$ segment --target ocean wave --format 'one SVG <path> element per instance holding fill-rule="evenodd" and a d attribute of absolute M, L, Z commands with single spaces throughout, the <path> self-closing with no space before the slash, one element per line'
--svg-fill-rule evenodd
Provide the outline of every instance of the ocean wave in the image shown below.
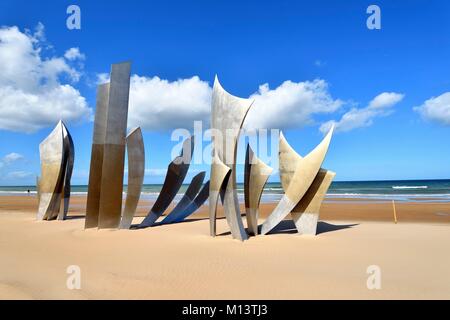
<path fill-rule="evenodd" d="M 34 194 L 38 193 L 36 191 L 32 191 L 28 192 L 29 191 L 16 190 L 18 191 L 14 190 L 2 190 L 1 189 L 0 194 Z"/>
<path fill-rule="evenodd" d="M 348 192 L 342 193 L 328 192 L 327 197 L 383 197 L 403 196 L 406 197 L 450 197 L 450 193 L 417 193 L 412 194 L 404 193 L 406 194 L 383 193 L 366 193 Z M 36 194 L 36 191 L 32 190 L 30 192 L 21 190 L 0 190 L 0 194 Z M 140 195 L 154 196 L 158 196 L 161 192 L 156 192 L 142 191 Z M 264 196 L 279 196 L 283 193 L 273 193 L 265 191 L 263 193 Z M 72 191 L 71 194 L 74 195 L 87 195 L 87 191 Z M 177 195 L 183 195 L 185 192 L 178 192 Z M 243 195 L 243 192 L 238 192 L 239 195 Z M 123 191 L 123 195 L 126 195 L 126 191 Z"/>
<path fill-rule="evenodd" d="M 426 189 L 429 187 L 427 186 L 392 186 L 392 189 Z"/>
<path fill-rule="evenodd" d="M 392 193 L 388 194 L 374 193 L 327 193 L 328 198 L 329 197 L 340 196 L 361 197 L 450 197 L 450 193 L 437 193 L 435 194 L 429 193 L 421 194 L 423 193 L 407 194 L 396 194 Z"/>

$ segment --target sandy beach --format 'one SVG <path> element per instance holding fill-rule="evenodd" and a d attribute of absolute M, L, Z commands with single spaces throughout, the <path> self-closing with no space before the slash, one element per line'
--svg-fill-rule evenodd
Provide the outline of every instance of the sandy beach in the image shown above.
<path fill-rule="evenodd" d="M 449 253 L 450 233 L 450 206 L 446 204 L 420 204 L 406 203 L 398 205 L 399 224 L 392 223 L 392 209 L 389 203 L 332 202 L 324 205 L 316 237 L 296 236 L 293 223 L 286 219 L 271 235 L 254 237 L 244 243 L 231 239 L 224 218 L 218 221 L 219 237 L 209 238 L 208 221 L 205 217 L 206 208 L 184 223 L 160 226 L 139 230 L 84 230 L 83 197 L 74 197 L 69 219 L 65 221 L 35 221 L 35 197 L 6 197 L 0 197 L 0 299 L 249 299 L 450 299 L 450 257 Z M 69 265 L 79 266 L 81 271 L 81 290 L 69 290 L 66 285 L 68 275 L 66 271 Z M 381 271 L 381 290 L 367 289 L 367 268 L 372 265 L 379 266 Z M 262 210 L 264 216 L 273 204 L 264 204 Z M 145 211 L 147 203 L 143 202 L 138 210 L 142 215 Z M 138 223 L 143 218 L 137 217 L 133 222 Z"/>
<path fill-rule="evenodd" d="M 326 220 L 369 221 L 380 221 L 393 222 L 393 210 L 392 203 L 388 201 L 379 201 L 359 199 L 335 199 L 331 198 L 323 203 L 320 213 L 321 219 Z M 446 202 L 397 202 L 395 203 L 398 222 L 419 222 L 450 223 L 450 204 Z M 37 201 L 35 196 L 32 195 L 28 196 L 0 196 L 0 211 L 13 211 L 34 213 L 37 209 Z M 72 196 L 70 206 L 69 215 L 77 217 L 83 217 L 85 213 L 86 200 L 86 196 Z M 152 203 L 151 201 L 140 200 L 136 216 L 145 216 L 151 207 Z M 261 203 L 260 208 L 260 214 L 261 218 L 266 218 L 272 211 L 277 203 Z M 197 210 L 191 218 L 204 218 L 208 217 L 208 210 L 206 204 Z M 222 207 L 218 206 L 218 216 L 223 217 Z M 244 207 L 241 203 L 241 212 L 245 211 Z M 170 213 L 170 208 L 173 208 L 174 204 L 166 211 Z"/>

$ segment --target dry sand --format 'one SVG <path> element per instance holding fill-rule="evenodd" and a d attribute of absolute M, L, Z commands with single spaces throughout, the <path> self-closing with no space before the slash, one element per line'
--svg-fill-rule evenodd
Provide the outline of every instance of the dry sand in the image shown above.
<path fill-rule="evenodd" d="M 65 221 L 36 222 L 34 213 L 35 206 L 33 197 L 0 197 L 0 299 L 30 298 L 35 299 L 296 299 L 312 298 L 337 299 L 385 299 L 395 298 L 418 299 L 450 299 L 450 209 L 448 204 L 399 204 L 399 224 L 388 222 L 392 217 L 391 204 L 331 203 L 324 205 L 318 236 L 310 237 L 295 235 L 292 222 L 285 220 L 273 235 L 254 237 L 244 243 L 230 238 L 224 218 L 218 221 L 218 232 L 223 235 L 213 238 L 209 237 L 208 220 L 204 219 L 205 207 L 196 217 L 184 223 L 149 228 L 141 230 L 83 230 L 83 197 L 74 198 L 70 219 Z M 81 290 L 69 290 L 66 285 L 67 275 L 66 270 L 70 264 L 81 267 Z M 367 290 L 366 281 L 369 276 L 366 271 L 369 265 L 378 265 L 381 269 L 381 290 Z M 264 205 L 264 214 L 274 205 Z M 147 209 L 142 202 L 141 214 Z M 136 224 L 143 218 L 135 218 Z"/>

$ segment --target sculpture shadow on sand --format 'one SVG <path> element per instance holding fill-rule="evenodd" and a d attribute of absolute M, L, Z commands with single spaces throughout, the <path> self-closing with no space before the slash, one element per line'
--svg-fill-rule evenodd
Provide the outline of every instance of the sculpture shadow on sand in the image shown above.
<path fill-rule="evenodd" d="M 167 226 L 173 225 L 176 224 L 180 224 L 196 222 L 198 221 L 209 220 L 209 218 L 207 217 L 203 217 L 199 218 L 187 218 L 181 221 L 179 221 L 167 223 L 161 221 L 155 222 L 152 226 L 152 227 Z M 136 223 L 131 225 L 130 229 L 148 229 L 146 228 L 142 228 L 139 223 Z"/>
<path fill-rule="evenodd" d="M 317 230 L 316 235 L 331 232 L 347 229 L 360 225 L 358 224 L 333 224 L 323 221 L 319 221 L 317 225 Z M 283 220 L 273 229 L 267 235 L 278 234 L 294 234 L 298 233 L 295 224 L 293 220 Z"/>

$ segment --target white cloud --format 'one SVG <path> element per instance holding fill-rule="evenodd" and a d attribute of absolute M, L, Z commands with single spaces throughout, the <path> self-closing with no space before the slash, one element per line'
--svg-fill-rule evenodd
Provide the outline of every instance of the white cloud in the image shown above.
<path fill-rule="evenodd" d="M 194 120 L 201 120 L 209 124 L 212 93 L 212 89 L 208 82 L 202 80 L 197 76 L 186 79 L 179 79 L 173 82 L 157 77 L 148 77 L 132 75 L 130 86 L 130 97 L 128 127 L 140 126 L 144 129 L 153 130 L 161 130 L 177 128 L 191 128 Z M 272 91 L 267 83 L 260 86 L 258 91 L 249 97 L 255 101 L 246 118 L 244 125 L 245 129 L 266 128 L 281 128 L 296 127 L 313 123 L 312 115 L 320 113 L 330 113 L 339 109 L 343 104 L 342 100 L 332 98 L 328 91 L 328 84 L 323 80 L 297 82 L 286 81 Z M 109 74 L 100 72 L 97 76 L 97 84 L 109 82 Z"/>
<path fill-rule="evenodd" d="M 43 24 L 39 24 L 34 33 L 20 31 L 16 26 L 0 28 L 0 129 L 14 131 L 30 133 L 45 127 L 54 125 L 58 120 L 62 119 L 66 122 L 88 120 L 91 114 L 91 110 L 87 105 L 85 98 L 81 96 L 80 92 L 67 82 L 77 82 L 81 75 L 77 69 L 69 65 L 69 61 L 63 57 L 55 57 L 47 58 L 43 57 L 43 48 L 45 37 Z M 67 79 L 65 84 L 63 78 Z"/>
<path fill-rule="evenodd" d="M 191 78 L 170 81 L 156 77 L 148 77 L 133 75 L 130 83 L 129 127 L 140 126 L 144 129 L 153 130 L 164 130 L 176 128 L 190 128 L 195 120 L 209 121 L 210 114 L 212 89 L 208 82 L 201 80 L 197 75 Z M 243 126 L 249 130 L 260 128 L 296 128 L 314 123 L 314 115 L 319 114 L 332 113 L 340 109 L 344 104 L 343 100 L 333 98 L 329 92 L 327 81 L 319 80 L 299 82 L 286 81 L 274 89 L 270 89 L 268 84 L 260 85 L 259 90 L 249 97 L 255 101 L 250 111 Z M 402 100 L 403 94 L 385 92 L 374 98 L 365 109 L 354 108 L 347 112 L 339 122 L 331 122 L 322 125 L 321 130 L 323 131 L 332 123 L 336 123 L 340 131 L 347 131 L 357 127 L 370 125 L 374 117 L 389 114 L 389 108 Z M 109 81 L 109 74 L 100 72 L 97 76 L 97 83 L 103 83 Z"/>
<path fill-rule="evenodd" d="M 145 129 L 152 130 L 163 130 L 177 128 L 191 128 L 194 120 L 201 120 L 209 124 L 212 93 L 212 89 L 208 82 L 202 80 L 197 76 L 186 79 L 179 79 L 173 82 L 157 77 L 148 77 L 132 75 L 130 86 L 130 97 L 128 127 L 140 126 Z M 249 97 L 255 101 L 247 116 L 244 125 L 246 129 L 265 128 L 281 128 L 296 127 L 313 123 L 312 115 L 320 113 L 330 113 L 336 111 L 344 104 L 341 100 L 332 98 L 328 91 L 328 84 L 323 80 L 315 80 L 296 83 L 288 80 L 272 91 L 267 84 L 260 85 L 259 90 Z M 109 82 L 109 74 L 100 72 L 97 76 L 97 84 Z"/>
<path fill-rule="evenodd" d="M 80 51 L 78 47 L 74 47 L 69 49 L 65 52 L 64 57 L 68 60 L 72 61 L 77 60 L 83 60 L 85 59 L 85 55 L 82 53 Z"/>
<path fill-rule="evenodd" d="M 0 169 L 7 166 L 12 164 L 20 160 L 24 160 L 24 156 L 20 154 L 13 152 L 11 153 L 10 153 L 1 158 L 0 159 Z"/>
<path fill-rule="evenodd" d="M 314 123 L 312 115 L 323 113 L 331 113 L 339 109 L 343 104 L 342 100 L 332 98 L 328 91 L 328 85 L 326 81 L 322 80 L 297 82 L 287 81 L 283 82 L 280 86 L 275 89 L 271 90 L 268 84 L 262 84 L 257 92 L 249 97 L 255 100 L 254 104 L 249 112 L 244 125 L 246 129 L 267 128 L 278 128 L 282 129 L 292 127 L 298 127 Z"/>
<path fill-rule="evenodd" d="M 20 154 L 13 152 L 12 152 L 3 157 L 4 158 L 0 161 L 5 164 L 10 164 L 19 160 L 25 159 L 24 158 L 24 156 Z"/>
<path fill-rule="evenodd" d="M 402 94 L 397 93 L 393 92 L 384 92 L 375 97 L 369 104 L 368 108 L 373 109 L 382 109 L 391 107 L 398 103 L 403 99 L 404 95 Z"/>
<path fill-rule="evenodd" d="M 392 111 L 392 107 L 398 103 L 403 99 L 404 95 L 402 94 L 391 92 L 384 92 L 375 97 L 366 108 L 353 108 L 346 112 L 339 121 L 332 120 L 322 124 L 320 128 L 320 132 L 326 133 L 333 124 L 335 125 L 335 132 L 346 132 L 357 128 L 369 126 L 373 124 L 373 119 L 377 117 L 389 115 Z"/>
<path fill-rule="evenodd" d="M 96 83 L 97 85 L 106 83 L 110 81 L 110 77 L 109 73 L 97 73 L 97 79 Z"/>
<path fill-rule="evenodd" d="M 449 126 L 450 124 L 450 92 L 447 92 L 437 97 L 433 97 L 425 101 L 421 106 L 416 107 L 412 108 L 417 112 L 426 120 L 437 122 Z"/>
<path fill-rule="evenodd" d="M 135 75 L 131 76 L 130 93 L 129 116 L 128 122 L 129 127 L 141 126 L 143 129 L 156 130 L 162 130 L 174 128 L 190 128 L 195 120 L 199 120 L 208 121 L 210 113 L 211 93 L 211 88 L 207 82 L 201 80 L 197 76 L 187 79 L 180 79 L 172 82 L 156 77 L 146 77 Z M 98 78 L 105 80 L 105 75 Z"/>
<path fill-rule="evenodd" d="M 34 174 L 30 172 L 24 171 L 11 171 L 13 172 L 9 172 L 6 176 L 7 179 L 12 179 L 10 180 L 16 179 L 14 180 L 20 179 L 24 179 L 29 178 L 34 176 Z"/>

